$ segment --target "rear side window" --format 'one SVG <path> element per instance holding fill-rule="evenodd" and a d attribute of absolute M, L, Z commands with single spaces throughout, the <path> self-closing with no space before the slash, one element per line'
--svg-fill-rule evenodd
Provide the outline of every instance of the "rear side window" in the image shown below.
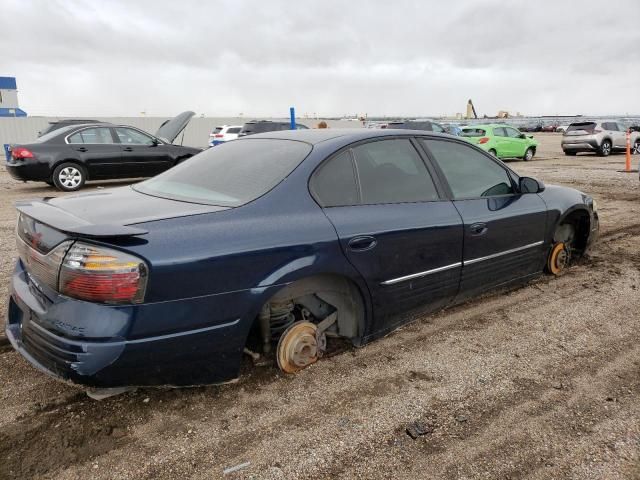
<path fill-rule="evenodd" d="M 346 206 L 359 204 L 359 201 L 356 180 L 353 163 L 349 151 L 345 151 L 326 162 L 319 168 L 314 175 L 311 182 L 311 189 L 319 202 L 323 207 Z"/>
<path fill-rule="evenodd" d="M 297 141 L 268 139 L 254 139 L 250 138 L 226 143 L 204 151 L 171 169 L 151 179 L 133 186 L 135 190 L 155 196 L 197 203 L 233 207 L 243 205 L 265 194 L 288 176 L 304 159 L 310 152 L 312 148 L 309 144 Z"/>
<path fill-rule="evenodd" d="M 574 123 L 570 124 L 566 131 L 568 132 L 572 131 L 576 131 L 583 130 L 592 134 L 596 127 L 596 123 L 594 122 L 582 122 L 580 123 Z"/>
<path fill-rule="evenodd" d="M 371 142 L 353 148 L 353 152 L 361 191 L 361 203 L 366 204 L 375 204 L 432 201 L 438 199 L 437 191 L 424 163 L 409 140 L 405 139 L 388 140 Z"/>
<path fill-rule="evenodd" d="M 89 128 L 80 131 L 70 136 L 68 140 L 69 144 L 110 144 L 114 143 L 109 128 Z"/>
<path fill-rule="evenodd" d="M 232 127 L 227 130 L 227 133 L 234 134 L 236 134 L 240 132 L 241 131 L 241 127 Z"/>
<path fill-rule="evenodd" d="M 466 128 L 462 130 L 461 136 L 466 137 L 481 137 L 486 135 L 486 131 L 484 129 L 476 128 Z"/>
<path fill-rule="evenodd" d="M 421 140 L 425 144 L 443 173 L 451 189 L 455 200 L 513 194 L 514 192 L 510 177 L 505 169 L 493 160 L 469 146 L 455 142 L 431 140 Z"/>
<path fill-rule="evenodd" d="M 493 132 L 494 136 L 506 137 L 507 135 L 505 128 L 501 127 L 495 127 L 497 128 L 493 128 Z"/>

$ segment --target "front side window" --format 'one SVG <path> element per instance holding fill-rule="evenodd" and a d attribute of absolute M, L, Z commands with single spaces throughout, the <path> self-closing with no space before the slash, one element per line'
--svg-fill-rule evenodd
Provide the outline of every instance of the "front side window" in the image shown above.
<path fill-rule="evenodd" d="M 361 203 L 366 204 L 375 204 L 432 201 L 439 199 L 433 182 L 424 163 L 411 143 L 409 139 L 394 139 L 366 143 L 353 148 L 355 163 L 361 191 Z"/>
<path fill-rule="evenodd" d="M 444 175 L 451 189 L 454 199 L 464 199 L 513 194 L 514 190 L 510 177 L 505 169 L 493 160 L 469 146 L 455 142 L 432 140 L 422 140 L 433 156 L 435 161 Z"/>
<path fill-rule="evenodd" d="M 114 144 L 109 128 L 89 128 L 80 131 L 72 135 L 68 139 L 68 143 L 73 144 Z"/>
<path fill-rule="evenodd" d="M 495 127 L 497 128 L 493 128 L 494 137 L 495 136 L 505 137 L 508 135 L 503 127 Z"/>
<path fill-rule="evenodd" d="M 518 130 L 514 129 L 515 128 L 506 127 L 505 129 L 508 137 L 515 138 L 520 138 L 521 134 Z"/>
<path fill-rule="evenodd" d="M 118 127 L 115 129 L 117 135 L 119 139 L 121 144 L 136 145 L 151 145 L 155 142 L 153 138 L 136 130 L 129 128 Z"/>
<path fill-rule="evenodd" d="M 267 193 L 289 175 L 304 159 L 312 149 L 309 144 L 297 141 L 273 139 L 254 139 L 249 137 L 245 139 L 229 142 L 225 142 L 219 146 L 204 151 L 171 169 L 159 175 L 132 187 L 136 190 L 150 195 L 196 203 L 233 207 L 245 204 Z"/>
<path fill-rule="evenodd" d="M 344 206 L 355 205 L 359 203 L 359 199 L 354 168 L 349 151 L 345 151 L 322 164 L 320 168 L 315 172 L 310 184 L 311 189 L 321 206 L 325 207 Z"/>

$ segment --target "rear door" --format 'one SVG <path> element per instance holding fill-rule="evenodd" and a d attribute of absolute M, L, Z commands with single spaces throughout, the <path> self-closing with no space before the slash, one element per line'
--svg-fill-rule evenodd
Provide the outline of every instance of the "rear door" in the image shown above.
<path fill-rule="evenodd" d="M 121 163 L 121 151 L 119 145 L 115 142 L 112 131 L 109 127 L 88 127 L 67 136 L 66 140 L 70 147 L 75 151 L 87 170 L 90 179 L 101 178 L 109 178 L 116 174 Z"/>
<path fill-rule="evenodd" d="M 122 176 L 145 177 L 155 175 L 173 166 L 173 162 L 166 144 L 160 143 L 153 137 L 139 130 L 129 127 L 115 127 L 115 131 L 121 145 L 122 155 Z"/>
<path fill-rule="evenodd" d="M 626 131 L 621 124 L 616 122 L 612 122 L 612 129 L 614 138 L 613 142 L 614 148 L 621 149 L 626 148 Z"/>
<path fill-rule="evenodd" d="M 514 280 L 527 277 L 541 271 L 544 265 L 546 248 L 544 243 L 547 214 L 546 205 L 537 194 L 519 194 L 511 173 L 498 161 L 466 144 L 438 139 L 426 139 L 423 143 L 439 172 L 448 184 L 449 194 L 464 223 L 464 240 L 463 265 L 459 298 L 466 298 Z"/>
<path fill-rule="evenodd" d="M 494 142 L 495 142 L 497 156 L 501 158 L 510 156 L 510 151 L 511 147 L 509 138 L 504 127 L 493 127 Z"/>
<path fill-rule="evenodd" d="M 310 185 L 313 194 L 336 229 L 344 253 L 366 281 L 374 304 L 374 332 L 387 331 L 407 319 L 408 314 L 436 309 L 448 304 L 456 294 L 460 277 L 462 248 L 462 220 L 451 201 L 442 198 L 443 191 L 434 182 L 432 174 L 413 140 L 405 137 L 365 142 L 345 150 L 327 161 L 315 172 Z"/>

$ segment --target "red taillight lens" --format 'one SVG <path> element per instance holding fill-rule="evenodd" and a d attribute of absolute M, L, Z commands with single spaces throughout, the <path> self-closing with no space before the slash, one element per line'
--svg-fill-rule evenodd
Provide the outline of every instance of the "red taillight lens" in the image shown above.
<path fill-rule="evenodd" d="M 144 299 L 147 279 L 148 269 L 145 263 L 136 257 L 116 250 L 77 242 L 69 249 L 60 269 L 59 282 L 59 291 L 63 294 L 83 300 L 111 304 L 120 304 L 141 303 Z"/>
<path fill-rule="evenodd" d="M 214 137 L 216 138 L 220 138 L 224 137 L 224 134 L 215 134 Z"/>
<path fill-rule="evenodd" d="M 480 138 L 478 142 L 479 144 L 483 144 L 487 143 L 490 139 L 487 137 L 484 137 Z"/>
<path fill-rule="evenodd" d="M 32 158 L 34 157 L 33 153 L 29 150 L 23 147 L 15 147 L 17 148 L 13 148 L 11 153 L 13 158 L 17 159 Z"/>

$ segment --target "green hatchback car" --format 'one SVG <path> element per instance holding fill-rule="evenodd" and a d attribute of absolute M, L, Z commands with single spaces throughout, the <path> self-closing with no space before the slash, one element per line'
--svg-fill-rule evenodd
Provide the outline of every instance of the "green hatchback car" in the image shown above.
<path fill-rule="evenodd" d="M 462 127 L 461 136 L 471 143 L 476 145 L 499 158 L 518 158 L 528 161 L 532 159 L 535 154 L 538 143 L 532 136 L 528 136 L 521 132 L 516 128 L 508 125 L 500 124 L 485 124 Z"/>

